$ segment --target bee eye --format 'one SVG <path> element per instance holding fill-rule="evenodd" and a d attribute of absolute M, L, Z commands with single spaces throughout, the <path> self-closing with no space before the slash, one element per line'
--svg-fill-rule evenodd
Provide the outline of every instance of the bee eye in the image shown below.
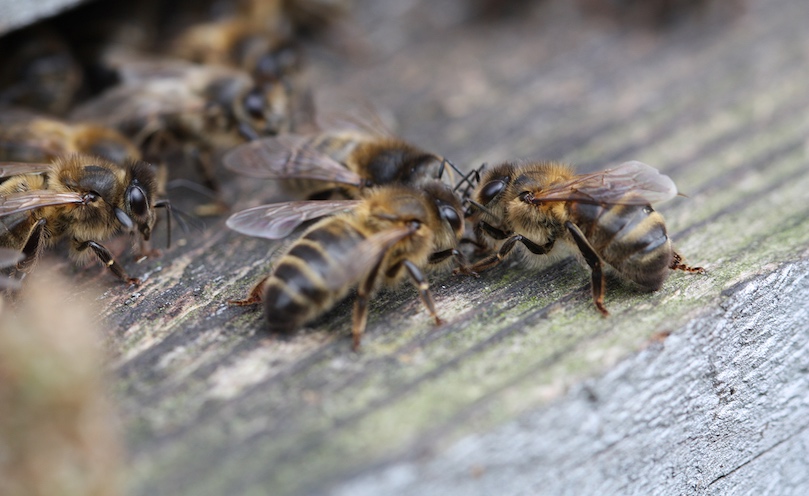
<path fill-rule="evenodd" d="M 133 186 L 128 189 L 126 199 L 130 210 L 136 217 L 141 217 L 146 215 L 148 207 L 146 196 L 143 190 L 138 186 Z"/>
<path fill-rule="evenodd" d="M 456 210 L 456 209 L 448 205 L 442 205 L 439 210 L 440 212 L 441 218 L 445 220 L 449 223 L 453 230 L 457 231 L 461 229 L 462 223 L 460 216 Z"/>
<path fill-rule="evenodd" d="M 250 116 L 256 119 L 260 119 L 264 117 L 264 101 L 263 96 L 260 90 L 257 88 L 250 91 L 243 99 L 243 104 L 245 109 Z"/>
<path fill-rule="evenodd" d="M 502 192 L 506 185 L 506 181 L 503 179 L 498 179 L 489 182 L 481 188 L 479 196 L 482 204 L 487 204 L 493 200 L 496 196 Z"/>

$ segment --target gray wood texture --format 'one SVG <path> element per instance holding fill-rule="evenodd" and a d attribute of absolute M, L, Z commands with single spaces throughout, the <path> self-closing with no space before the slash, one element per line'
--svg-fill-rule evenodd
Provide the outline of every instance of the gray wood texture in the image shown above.
<path fill-rule="evenodd" d="M 671 176 L 687 196 L 659 206 L 677 246 L 690 262 L 706 267 L 707 275 L 673 274 L 660 291 L 649 295 L 612 280 L 605 301 L 613 315 L 602 319 L 591 303 L 588 271 L 569 260 L 535 272 L 508 263 L 475 279 L 440 275 L 431 276 L 437 307 L 446 324 L 436 329 L 411 287 L 381 294 L 373 301 L 362 353 L 350 352 L 351 304 L 346 302 L 312 325 L 285 339 L 265 334 L 260 312 L 226 306 L 226 299 L 242 297 L 268 268 L 278 245 L 228 232 L 220 218 L 201 233 L 187 235 L 161 258 L 127 266 L 146 282 L 135 291 L 121 286 L 103 271 L 61 267 L 76 278 L 79 295 L 99 295 L 115 389 L 128 438 L 131 494 L 600 494 L 805 493 L 809 488 L 807 275 L 809 252 L 809 32 L 804 28 L 809 15 L 804 0 L 749 0 L 743 12 L 723 16 L 709 11 L 662 30 L 582 16 L 566 2 L 528 4 L 519 15 L 487 21 L 468 17 L 465 2 L 374 2 L 360 1 L 342 50 L 312 49 L 309 61 L 311 85 L 334 101 L 360 97 L 395 115 L 400 136 L 447 156 L 465 168 L 517 158 L 564 160 L 586 173 L 632 159 L 652 164 Z M 239 208 L 267 200 L 269 186 L 238 177 L 226 180 L 227 193 Z"/>

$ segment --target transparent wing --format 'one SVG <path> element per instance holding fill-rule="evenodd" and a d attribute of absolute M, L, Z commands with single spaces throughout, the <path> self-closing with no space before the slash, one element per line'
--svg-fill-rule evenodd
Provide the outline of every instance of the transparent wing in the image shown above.
<path fill-rule="evenodd" d="M 50 164 L 38 163 L 12 162 L 0 162 L 0 177 L 9 177 L 22 174 L 38 174 L 46 172 L 50 170 L 52 166 Z"/>
<path fill-rule="evenodd" d="M 223 159 L 225 166 L 231 170 L 250 177 L 266 179 L 284 179 L 299 178 L 341 183 L 360 187 L 363 181 L 361 177 L 330 157 L 308 145 L 309 138 L 298 135 L 289 134 L 275 137 L 266 138 L 241 145 L 228 152 Z"/>
<path fill-rule="evenodd" d="M 337 253 L 328 253 L 334 262 L 334 266 L 340 268 L 329 275 L 326 284 L 331 291 L 336 291 L 348 285 L 353 285 L 357 278 L 361 277 L 377 264 L 391 248 L 396 243 L 413 233 L 413 229 L 406 227 L 402 227 L 383 231 L 364 240 L 353 250 L 341 250 Z"/>
<path fill-rule="evenodd" d="M 118 79 L 118 85 L 137 85 L 159 81 L 173 80 L 186 82 L 187 87 L 194 89 L 214 79 L 226 78 L 231 79 L 235 78 L 245 81 L 251 80 L 249 74 L 239 69 L 231 67 L 216 65 L 203 65 L 176 58 L 162 58 L 124 51 L 111 50 L 103 55 L 103 65 L 115 73 Z"/>
<path fill-rule="evenodd" d="M 632 161 L 621 164 L 615 168 L 590 174 L 579 175 L 569 181 L 552 186 L 544 190 L 534 198 L 534 202 L 551 201 L 576 201 L 597 204 L 615 204 L 638 205 L 660 202 L 670 199 L 677 195 L 677 188 L 673 181 L 667 176 L 660 173 L 657 169 L 637 161 Z"/>
<path fill-rule="evenodd" d="M 352 106 L 351 110 L 345 111 L 335 111 L 327 112 L 322 115 L 317 117 L 317 123 L 320 128 L 327 131 L 354 130 L 373 137 L 393 139 L 397 139 L 395 135 L 385 123 L 379 114 L 369 102 L 360 102 Z"/>
<path fill-rule="evenodd" d="M 129 123 L 153 120 L 161 116 L 203 113 L 206 103 L 203 99 L 189 91 L 188 87 L 181 81 L 168 79 L 154 81 L 140 85 L 121 85 L 111 88 L 100 95 L 79 106 L 71 113 L 70 118 L 75 121 L 86 121 L 117 128 Z"/>
<path fill-rule="evenodd" d="M 354 200 L 326 201 L 315 200 L 311 201 L 296 201 L 264 205 L 235 213 L 227 220 L 226 225 L 230 228 L 242 234 L 270 239 L 281 239 L 287 236 L 303 223 L 316 218 L 335 214 L 355 207 L 360 201 Z"/>
<path fill-rule="evenodd" d="M 0 196 L 0 216 L 4 216 L 48 206 L 64 205 L 69 204 L 80 204 L 85 202 L 84 198 L 79 193 L 61 193 L 48 190 L 32 190 Z"/>

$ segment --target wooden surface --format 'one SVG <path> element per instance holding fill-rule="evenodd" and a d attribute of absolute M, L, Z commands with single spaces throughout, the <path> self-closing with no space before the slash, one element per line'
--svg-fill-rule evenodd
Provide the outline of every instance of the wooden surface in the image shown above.
<path fill-rule="evenodd" d="M 447 156 L 464 168 L 516 158 L 559 159 L 587 172 L 638 159 L 664 170 L 688 196 L 660 205 L 676 245 L 689 261 L 707 268 L 705 276 L 673 274 L 659 293 L 644 294 L 612 281 L 605 302 L 613 315 L 602 319 L 591 303 L 588 271 L 569 260 L 534 273 L 508 263 L 476 280 L 443 275 L 431 277 L 437 308 L 447 325 L 435 329 L 411 287 L 380 295 L 373 301 L 362 353 L 350 352 L 351 305 L 346 302 L 315 324 L 286 339 L 265 334 L 259 312 L 226 306 L 226 299 L 242 297 L 268 268 L 275 245 L 226 231 L 222 220 L 212 220 L 205 232 L 188 235 L 161 258 L 127 266 L 146 282 L 136 290 L 124 288 L 104 272 L 61 267 L 78 281 L 79 295 L 99 295 L 112 373 L 130 450 L 131 494 L 492 494 L 583 493 L 687 494 L 809 491 L 809 352 L 808 300 L 809 242 L 809 32 L 804 28 L 809 15 L 804 0 L 750 0 L 744 13 L 726 17 L 709 13 L 660 31 L 581 16 L 563 1 L 529 6 L 519 15 L 487 22 L 464 15 L 464 2 L 367 2 L 355 15 L 356 38 L 343 39 L 343 51 L 312 48 L 309 62 L 313 86 L 336 100 L 359 96 L 391 111 L 403 137 Z M 264 184 L 233 178 L 225 186 L 238 207 L 258 204 L 268 196 Z"/>

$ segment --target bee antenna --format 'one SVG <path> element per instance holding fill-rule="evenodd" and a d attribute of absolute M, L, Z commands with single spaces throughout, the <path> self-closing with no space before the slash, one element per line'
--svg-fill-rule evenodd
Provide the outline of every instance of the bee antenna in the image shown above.
<path fill-rule="evenodd" d="M 196 182 L 181 178 L 174 179 L 168 182 L 165 188 L 170 189 L 184 188 L 214 200 L 218 199 L 216 193 L 212 190 Z"/>
<path fill-rule="evenodd" d="M 467 188 L 464 191 L 464 196 L 466 195 L 466 191 L 471 188 L 473 189 L 475 187 L 475 183 L 480 183 L 480 172 L 485 168 L 487 164 L 483 163 L 478 169 L 474 169 L 462 176 L 460 181 L 456 185 L 452 191 L 458 192 L 458 191 L 464 183 L 467 184 Z"/>
<path fill-rule="evenodd" d="M 469 199 L 465 200 L 477 209 L 495 217 L 496 217 L 488 208 L 481 204 L 473 200 Z"/>
<path fill-rule="evenodd" d="M 439 176 L 438 178 L 440 179 L 444 169 L 445 165 L 448 165 L 458 176 L 463 177 L 464 174 L 463 174 L 455 164 L 448 159 L 446 158 L 442 158 L 442 162 L 440 171 L 439 172 Z"/>

